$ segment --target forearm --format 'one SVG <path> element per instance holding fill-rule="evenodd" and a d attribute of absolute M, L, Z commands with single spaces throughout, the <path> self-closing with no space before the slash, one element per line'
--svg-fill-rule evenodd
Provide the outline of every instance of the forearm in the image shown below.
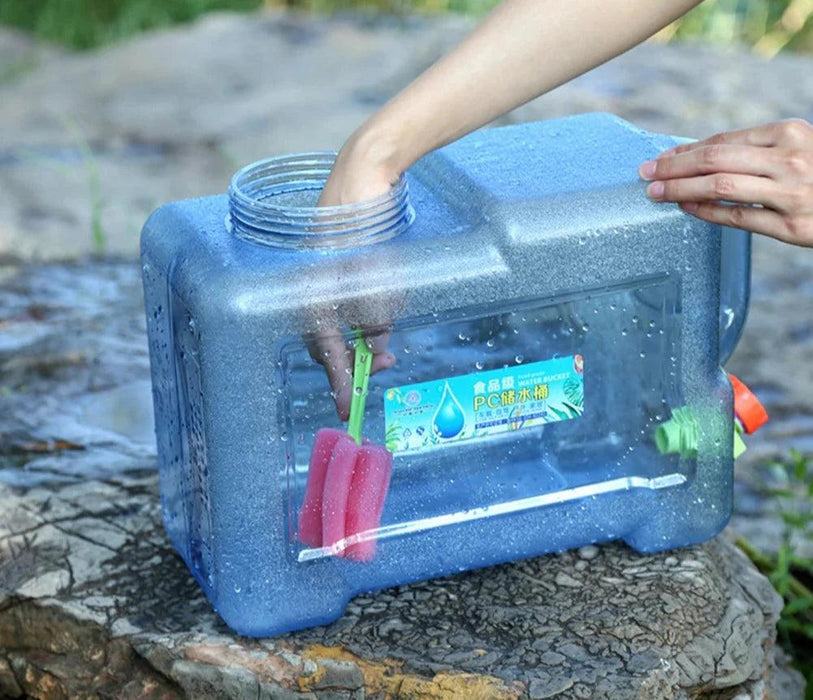
<path fill-rule="evenodd" d="M 698 0 L 504 0 L 466 39 L 391 100 L 358 130 L 351 141 L 358 150 L 368 150 L 370 158 L 382 161 L 395 173 L 402 172 L 423 155 L 468 133 L 499 116 L 621 53 L 644 40 L 697 4 Z"/>

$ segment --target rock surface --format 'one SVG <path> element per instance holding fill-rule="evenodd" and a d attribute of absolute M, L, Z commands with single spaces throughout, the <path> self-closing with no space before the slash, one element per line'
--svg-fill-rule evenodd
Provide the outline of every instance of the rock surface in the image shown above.
<path fill-rule="evenodd" d="M 95 249 L 134 260 L 140 225 L 152 207 L 166 200 L 223 191 L 237 165 L 274 153 L 337 147 L 363 118 L 461 37 L 470 23 L 462 19 L 331 19 L 269 13 L 249 16 L 211 15 L 190 28 L 156 32 L 95 54 L 69 55 L 0 28 L 0 258 L 8 263 L 0 269 L 0 697 L 358 698 L 362 697 L 759 698 L 801 698 L 799 676 L 776 669 L 773 644 L 779 601 L 768 584 L 725 539 L 655 557 L 641 557 L 618 545 L 595 547 L 358 597 L 336 624 L 267 641 L 237 638 L 221 624 L 169 545 L 160 524 L 147 359 L 137 266 L 131 262 L 37 266 L 36 261 L 82 258 Z M 504 123 L 597 109 L 613 111 L 647 128 L 695 136 L 776 118 L 813 115 L 813 58 L 785 57 L 765 63 L 744 52 L 645 45 L 503 118 Z M 730 366 L 768 405 L 773 421 L 755 437 L 738 465 L 738 510 L 732 525 L 765 549 L 779 544 L 775 504 L 754 496 L 765 458 L 785 456 L 790 446 L 813 453 L 813 311 L 800 300 L 813 296 L 813 255 L 761 238 L 755 241 L 751 317 Z"/>
<path fill-rule="evenodd" d="M 529 560 L 354 598 L 341 620 L 328 626 L 267 640 L 236 638 L 217 617 L 162 532 L 150 423 L 150 397 L 137 266 L 99 263 L 77 266 L 50 265 L 7 272 L 0 286 L 0 302 L 6 311 L 0 361 L 4 391 L 0 401 L 0 645 L 0 691 L 8 696 L 61 697 L 248 698 L 476 697 L 487 698 L 608 698 L 762 697 L 773 686 L 776 698 L 801 698 L 799 677 L 776 669 L 774 640 L 781 599 L 744 556 L 722 537 L 697 547 L 644 558 L 618 543 Z"/>

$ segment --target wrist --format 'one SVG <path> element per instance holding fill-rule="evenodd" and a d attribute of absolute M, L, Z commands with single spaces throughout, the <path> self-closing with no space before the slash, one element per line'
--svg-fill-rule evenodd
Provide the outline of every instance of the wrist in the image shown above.
<path fill-rule="evenodd" d="M 408 157 L 403 147 L 405 140 L 394 128 L 380 122 L 374 117 L 354 132 L 343 147 L 340 156 L 353 162 L 361 164 L 366 168 L 376 170 L 392 184 L 396 183 L 400 175 L 417 159 Z"/>

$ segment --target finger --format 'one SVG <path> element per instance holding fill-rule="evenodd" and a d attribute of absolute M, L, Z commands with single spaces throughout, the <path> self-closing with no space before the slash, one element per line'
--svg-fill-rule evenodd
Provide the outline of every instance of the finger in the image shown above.
<path fill-rule="evenodd" d="M 789 233 L 783 217 L 778 213 L 769 209 L 758 207 L 723 205 L 710 202 L 687 202 L 680 205 L 683 210 L 699 218 L 709 222 L 769 236 L 784 241 L 791 242 Z"/>
<path fill-rule="evenodd" d="M 311 356 L 325 368 L 339 417 L 343 421 L 348 419 L 350 402 L 352 394 L 352 354 L 338 328 L 336 328 L 314 338 L 309 345 L 313 345 Z"/>
<path fill-rule="evenodd" d="M 396 356 L 390 352 L 385 352 L 380 354 L 374 355 L 371 367 L 371 375 L 383 370 L 392 368 L 397 362 Z"/>
<path fill-rule="evenodd" d="M 784 191 L 777 183 L 768 178 L 726 173 L 652 182 L 647 186 L 647 195 L 653 200 L 667 202 L 726 201 L 742 203 L 755 203 L 774 209 L 784 209 L 783 205 Z"/>
<path fill-rule="evenodd" d="M 741 145 L 759 147 L 770 147 L 778 144 L 785 128 L 782 121 L 769 124 L 732 131 L 719 133 L 707 138 L 678 146 L 663 152 L 659 157 L 667 157 L 714 145 Z"/>
<path fill-rule="evenodd" d="M 390 330 L 372 331 L 366 327 L 364 330 L 364 339 L 367 346 L 373 354 L 371 369 L 371 374 L 390 368 L 396 364 L 397 360 L 396 356 L 391 352 L 387 351 L 387 347 L 391 334 Z"/>
<path fill-rule="evenodd" d="M 391 334 L 390 330 L 384 330 L 370 334 L 370 329 L 364 328 L 364 339 L 368 348 L 373 354 L 371 369 L 371 375 L 383 370 L 389 369 L 395 365 L 397 361 L 396 356 L 391 352 L 387 351 L 387 347 Z"/>
<path fill-rule="evenodd" d="M 775 177 L 780 171 L 779 159 L 773 150 L 754 146 L 728 145 L 708 145 L 670 156 L 661 155 L 657 159 L 648 161 L 640 166 L 639 173 L 644 180 L 660 180 L 690 177 L 713 173 L 733 173 Z"/>
<path fill-rule="evenodd" d="M 376 355 L 386 352 L 386 351 L 391 334 L 390 330 L 372 331 L 369 329 L 364 329 L 364 337 L 367 345 L 371 352 Z"/>

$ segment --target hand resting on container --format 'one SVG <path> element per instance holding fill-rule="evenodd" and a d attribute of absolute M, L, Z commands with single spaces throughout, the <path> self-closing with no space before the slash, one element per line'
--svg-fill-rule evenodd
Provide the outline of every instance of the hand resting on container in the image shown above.
<path fill-rule="evenodd" d="M 765 235 L 795 245 L 813 247 L 813 125 L 802 119 L 792 119 L 746 129 L 718 134 L 707 139 L 676 147 L 641 165 L 639 175 L 650 182 L 646 189 L 649 197 L 658 202 L 676 202 L 687 212 L 704 220 Z"/>

